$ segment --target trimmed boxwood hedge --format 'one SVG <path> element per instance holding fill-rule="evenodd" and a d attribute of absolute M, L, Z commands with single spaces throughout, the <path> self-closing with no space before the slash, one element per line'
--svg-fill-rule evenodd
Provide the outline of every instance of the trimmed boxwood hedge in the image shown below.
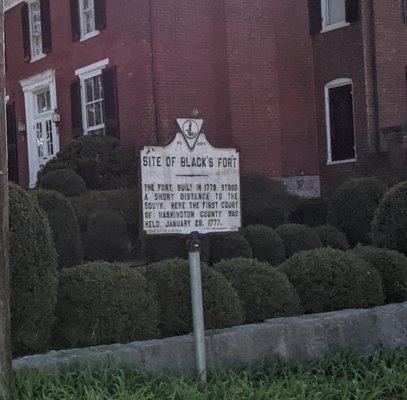
<path fill-rule="evenodd" d="M 243 218 L 243 222 L 244 226 L 255 225 L 259 224 L 269 226 L 274 228 L 280 225 L 287 223 L 289 215 L 297 206 L 300 202 L 300 198 L 289 193 L 282 183 L 270 179 L 265 176 L 253 174 L 242 174 L 241 179 L 241 194 Z"/>
<path fill-rule="evenodd" d="M 236 233 L 231 233 L 229 234 L 214 234 L 209 237 L 209 258 L 211 263 L 215 263 L 224 259 L 239 258 L 237 257 L 253 258 L 253 253 L 252 249 L 250 245 L 243 235 Z"/>
<path fill-rule="evenodd" d="M 69 199 L 74 209 L 77 216 L 81 231 L 86 231 L 90 216 L 99 211 L 113 211 L 117 213 L 126 221 L 128 233 L 133 243 L 136 242 L 139 232 L 139 225 L 138 204 L 139 200 L 137 191 L 134 187 L 130 189 L 121 189 L 106 191 L 89 191 L 77 197 L 73 197 Z"/>
<path fill-rule="evenodd" d="M 159 327 L 164 337 L 168 337 L 185 334 L 192 331 L 192 322 L 189 265 L 187 260 L 174 259 L 162 261 L 139 269 L 145 276 L 154 289 L 157 297 L 160 311 Z M 205 329 L 223 328 L 242 324 L 245 320 L 244 312 L 236 292 L 223 275 L 208 267 L 202 265 L 202 282 L 204 306 Z"/>
<path fill-rule="evenodd" d="M 322 242 L 317 234 L 313 229 L 309 227 L 304 225 L 294 224 L 287 224 L 279 227 L 276 231 L 278 235 L 282 238 L 285 248 L 287 257 L 290 257 L 294 254 L 300 251 L 305 250 L 311 250 L 322 246 Z"/>
<path fill-rule="evenodd" d="M 159 331 L 157 327 L 158 317 L 158 308 L 154 297 L 145 278 L 135 269 L 118 264 L 111 264 L 103 262 L 95 262 L 62 270 L 60 280 L 57 309 L 56 308 L 57 319 L 55 339 L 59 346 L 79 347 L 116 343 L 125 343 L 159 337 Z"/>
<path fill-rule="evenodd" d="M 385 184 L 380 180 L 376 178 L 361 178 L 348 181 L 341 185 L 329 199 L 328 213 L 327 220 L 329 224 L 333 225 L 346 234 L 348 240 L 351 246 L 353 246 L 359 243 L 366 244 L 371 244 L 371 239 L 370 235 L 371 227 L 371 223 L 374 213 L 387 189 Z"/>
<path fill-rule="evenodd" d="M 289 218 L 290 223 L 302 224 L 307 226 L 314 227 L 326 224 L 328 204 L 324 199 L 318 198 L 308 199 L 302 200 L 298 206 L 291 214 Z"/>
<path fill-rule="evenodd" d="M 372 232 L 373 242 L 375 246 L 384 247 L 402 252 L 407 255 L 407 182 L 403 182 L 395 186 L 388 191 L 380 203 L 374 214 L 374 218 L 372 224 Z"/>
<path fill-rule="evenodd" d="M 378 272 L 367 263 L 356 255 L 329 248 L 321 248 L 314 250 L 297 253 L 279 267 L 280 271 L 284 272 L 297 290 L 303 307 L 306 313 L 315 313 L 340 310 L 351 308 L 365 308 L 384 304 L 384 297 L 381 278 Z"/>
<path fill-rule="evenodd" d="M 54 321 L 54 312 L 57 296 L 58 279 L 57 274 L 57 255 L 55 250 L 51 232 L 46 215 L 39 207 L 34 198 L 28 195 L 25 191 L 14 184 L 9 184 L 10 206 L 10 259 L 11 281 L 11 306 L 12 346 L 15 355 L 19 355 L 46 350 L 48 341 Z"/>
<path fill-rule="evenodd" d="M 49 191 L 41 190 L 34 193 L 41 208 L 47 215 L 58 256 L 58 264 L 61 268 L 80 264 L 83 260 L 83 253 L 82 244 L 78 222 L 74 211 L 69 201 L 61 194 L 55 191 Z"/>
<path fill-rule="evenodd" d="M 182 259 L 188 259 L 189 254 L 188 251 L 188 245 L 189 237 L 185 235 L 159 235 L 155 236 L 145 236 L 145 251 L 147 263 L 152 263 L 164 260 L 177 258 Z M 209 258 L 209 241 L 207 236 L 200 236 L 201 250 L 201 261 L 208 262 Z"/>
<path fill-rule="evenodd" d="M 54 159 L 48 162 L 39 174 L 39 180 L 51 171 L 55 169 L 55 164 L 61 165 L 72 170 L 81 176 L 89 189 L 104 190 L 115 189 L 125 187 L 129 187 L 135 185 L 137 173 L 136 164 L 134 159 L 130 153 L 121 143 L 118 139 L 105 135 L 84 135 L 72 141 L 59 152 Z"/>
<path fill-rule="evenodd" d="M 69 169 L 61 169 L 52 171 L 44 175 L 39 183 L 39 188 L 47 190 L 54 190 L 61 193 L 66 196 L 69 197 L 79 196 L 86 191 L 86 187 L 85 183 L 81 177 L 73 171 Z"/>
<path fill-rule="evenodd" d="M 261 322 L 267 319 L 278 317 L 298 315 L 303 312 L 297 292 L 288 280 L 287 276 L 268 264 L 251 259 L 237 258 L 238 259 L 224 260 L 214 265 L 214 269 L 224 275 L 229 281 L 238 294 L 245 311 L 246 319 L 246 323 L 252 323 Z"/>
<path fill-rule="evenodd" d="M 253 253 L 253 257 L 260 261 L 264 261 L 269 263 L 272 265 L 280 265 L 286 258 L 285 249 L 284 244 L 280 236 L 276 233 L 274 229 L 265 226 L 257 225 L 246 227 L 243 231 L 245 237 L 252 249 Z"/>
<path fill-rule="evenodd" d="M 322 225 L 315 228 L 314 229 L 321 241 L 323 246 L 341 250 L 345 250 L 349 249 L 349 244 L 345 234 L 335 227 L 331 225 Z"/>
<path fill-rule="evenodd" d="M 403 254 L 396 251 L 370 246 L 356 246 L 351 252 L 365 260 L 369 265 L 377 270 L 381 275 L 383 282 L 383 287 L 387 303 L 398 303 L 407 301 L 407 257 Z"/>
<path fill-rule="evenodd" d="M 112 211 L 98 211 L 90 217 L 87 230 L 83 235 L 83 243 L 85 258 L 90 261 L 100 260 L 109 261 L 121 261 L 127 258 L 131 252 L 131 244 L 127 232 L 127 228 L 125 220 L 118 214 Z"/>

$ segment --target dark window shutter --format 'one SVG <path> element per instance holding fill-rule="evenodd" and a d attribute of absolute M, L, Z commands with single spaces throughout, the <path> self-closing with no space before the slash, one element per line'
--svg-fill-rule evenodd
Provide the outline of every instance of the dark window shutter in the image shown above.
<path fill-rule="evenodd" d="M 117 79 L 117 69 L 114 65 L 103 70 L 102 74 L 104 97 L 105 120 L 106 134 L 112 136 L 119 137 L 119 123 L 118 102 Z"/>
<path fill-rule="evenodd" d="M 79 41 L 80 39 L 81 34 L 80 29 L 80 25 L 79 4 L 79 0 L 70 0 L 71 23 L 72 39 L 75 41 Z"/>
<path fill-rule="evenodd" d="M 29 16 L 29 11 L 28 4 L 24 2 L 21 9 L 22 23 L 23 44 L 24 52 L 24 56 L 25 60 L 29 61 L 31 57 L 31 48 L 30 37 Z"/>
<path fill-rule="evenodd" d="M 359 19 L 359 0 L 346 0 L 346 21 L 350 23 L 354 23 L 358 21 Z"/>
<path fill-rule="evenodd" d="M 97 30 L 100 30 L 106 28 L 106 0 L 94 0 L 95 14 L 95 25 Z"/>
<path fill-rule="evenodd" d="M 15 110 L 15 106 L 14 102 L 12 103 L 8 103 L 6 107 L 7 131 L 8 157 L 8 175 L 9 181 L 13 182 L 18 183 L 18 161 L 17 138 L 17 130 Z"/>
<path fill-rule="evenodd" d="M 401 1 L 402 13 L 402 18 L 404 23 L 407 24 L 407 0 L 403 0 Z"/>
<path fill-rule="evenodd" d="M 43 53 L 47 54 L 51 53 L 52 49 L 51 34 L 51 23 L 50 8 L 50 4 L 49 0 L 40 0 L 41 18 L 42 40 L 42 47 Z"/>
<path fill-rule="evenodd" d="M 308 0 L 309 16 L 309 22 L 310 34 L 313 35 L 321 31 L 322 27 L 322 21 L 321 4 L 321 0 Z"/>
<path fill-rule="evenodd" d="M 83 133 L 82 110 L 81 97 L 81 92 L 80 81 L 79 79 L 71 84 L 71 114 L 72 134 L 74 137 L 81 136 Z"/>

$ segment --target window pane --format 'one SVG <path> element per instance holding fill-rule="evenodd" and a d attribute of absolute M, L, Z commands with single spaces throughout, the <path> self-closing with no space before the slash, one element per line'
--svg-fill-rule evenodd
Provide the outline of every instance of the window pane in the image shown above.
<path fill-rule="evenodd" d="M 45 112 L 51 110 L 50 90 L 46 90 L 46 91 L 41 92 L 36 95 L 37 101 L 37 113 L 40 114 Z"/>
<path fill-rule="evenodd" d="M 326 0 L 327 2 L 327 25 L 331 25 L 337 23 L 346 21 L 346 17 L 345 0 Z"/>
<path fill-rule="evenodd" d="M 85 94 L 86 98 L 86 102 L 91 102 L 94 100 L 93 89 L 93 78 L 90 78 L 85 80 L 85 88 L 86 92 Z"/>
<path fill-rule="evenodd" d="M 100 125 L 103 123 L 103 119 L 102 102 L 99 102 L 94 104 L 95 116 L 95 125 Z"/>
<path fill-rule="evenodd" d="M 37 143 L 38 157 L 40 158 L 44 157 L 44 141 L 42 129 L 42 123 L 38 123 L 36 124 L 37 138 Z"/>
<path fill-rule="evenodd" d="M 47 144 L 48 156 L 54 155 L 54 148 L 52 130 L 52 122 L 51 120 L 47 120 L 46 123 L 46 134 Z"/>
<path fill-rule="evenodd" d="M 95 120 L 95 109 L 93 104 L 87 106 L 87 115 L 88 127 L 91 127 L 96 125 Z"/>

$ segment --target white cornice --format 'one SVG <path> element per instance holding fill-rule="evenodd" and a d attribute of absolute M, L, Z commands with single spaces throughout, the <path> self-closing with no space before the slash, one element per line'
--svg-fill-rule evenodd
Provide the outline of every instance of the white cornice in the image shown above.
<path fill-rule="evenodd" d="M 25 0 L 4 0 L 4 11 L 6 11 L 12 8 L 20 3 L 21 3 Z"/>

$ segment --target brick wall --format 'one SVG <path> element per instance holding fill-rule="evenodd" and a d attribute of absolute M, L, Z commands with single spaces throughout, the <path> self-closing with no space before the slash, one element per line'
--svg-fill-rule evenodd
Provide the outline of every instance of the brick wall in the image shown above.
<path fill-rule="evenodd" d="M 142 145 L 169 142 L 176 130 L 175 117 L 190 115 L 194 106 L 198 107 L 205 120 L 205 130 L 211 142 L 218 146 L 237 146 L 242 154 L 242 165 L 244 170 L 264 173 L 274 177 L 318 174 L 313 91 L 311 41 L 308 35 L 308 19 L 306 2 L 295 2 L 295 6 L 285 0 L 224 0 L 180 0 L 176 2 L 137 0 L 121 0 L 119 8 L 114 0 L 107 0 L 107 28 L 98 36 L 83 42 L 73 42 L 71 36 L 69 2 L 51 0 L 53 52 L 45 58 L 33 63 L 24 62 L 23 55 L 20 4 L 6 12 L 6 27 L 8 66 L 7 73 L 7 92 L 16 105 L 17 119 L 25 119 L 24 102 L 19 81 L 51 68 L 56 70 L 58 108 L 62 117 L 60 136 L 62 146 L 71 141 L 70 103 L 70 85 L 75 78 L 74 70 L 106 58 L 118 68 L 119 109 L 122 140 L 135 150 Z M 27 150 L 24 136 L 19 135 L 20 184 L 27 184 Z"/>

